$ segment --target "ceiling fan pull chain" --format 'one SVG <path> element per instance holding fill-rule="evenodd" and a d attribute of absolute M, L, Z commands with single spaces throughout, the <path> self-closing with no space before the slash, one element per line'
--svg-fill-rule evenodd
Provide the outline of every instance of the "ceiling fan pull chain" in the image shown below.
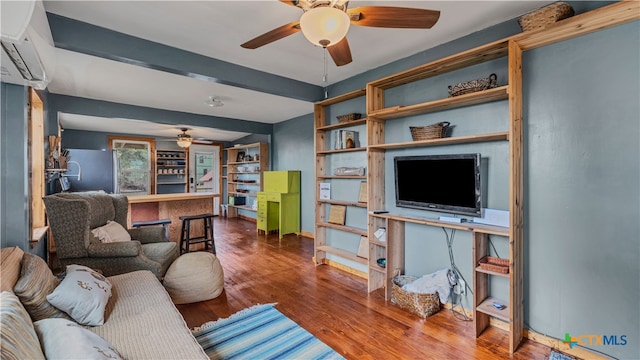
<path fill-rule="evenodd" d="M 323 61 L 323 74 L 322 81 L 325 83 L 329 82 L 328 81 L 328 74 L 327 57 L 327 53 L 328 51 L 325 46 L 325 48 L 323 48 L 323 56 L 324 54 Z"/>

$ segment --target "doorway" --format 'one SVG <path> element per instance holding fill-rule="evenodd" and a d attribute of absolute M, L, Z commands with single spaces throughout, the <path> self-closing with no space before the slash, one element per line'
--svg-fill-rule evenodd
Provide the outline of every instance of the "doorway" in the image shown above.
<path fill-rule="evenodd" d="M 189 151 L 189 192 L 205 192 L 214 194 L 214 203 L 213 214 L 219 216 L 221 196 L 221 154 L 222 144 L 217 144 L 207 145 L 195 144 L 190 146 Z"/>

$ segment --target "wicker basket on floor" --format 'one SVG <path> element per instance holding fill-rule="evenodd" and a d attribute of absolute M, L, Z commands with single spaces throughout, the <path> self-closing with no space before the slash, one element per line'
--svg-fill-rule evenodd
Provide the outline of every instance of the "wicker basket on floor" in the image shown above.
<path fill-rule="evenodd" d="M 554 3 L 539 9 L 521 16 L 518 21 L 523 31 L 529 31 L 541 28 L 544 28 L 556 22 L 573 16 L 575 13 L 571 5 L 564 2 L 556 2 Z"/>
<path fill-rule="evenodd" d="M 445 137 L 447 131 L 450 124 L 449 122 L 441 122 L 431 125 L 418 127 L 410 126 L 410 130 L 412 137 L 413 141 L 427 140 L 432 139 L 436 139 L 440 138 Z"/>
<path fill-rule="evenodd" d="M 403 309 L 419 316 L 422 318 L 426 318 L 434 314 L 440 310 L 441 305 L 439 297 L 437 293 L 428 294 L 424 294 L 406 291 L 401 287 L 416 280 L 416 277 L 405 275 L 396 275 L 393 279 L 391 293 L 391 302 Z"/>

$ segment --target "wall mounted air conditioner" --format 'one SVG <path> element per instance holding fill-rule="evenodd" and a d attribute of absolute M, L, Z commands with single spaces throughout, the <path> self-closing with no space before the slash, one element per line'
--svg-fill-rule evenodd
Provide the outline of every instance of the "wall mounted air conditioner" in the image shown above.
<path fill-rule="evenodd" d="M 0 1 L 1 27 L 0 46 L 2 50 L 0 66 L 2 82 L 31 86 L 37 89 L 45 89 L 55 71 L 55 49 L 45 10 L 41 0 L 30 0 L 28 1 Z"/>

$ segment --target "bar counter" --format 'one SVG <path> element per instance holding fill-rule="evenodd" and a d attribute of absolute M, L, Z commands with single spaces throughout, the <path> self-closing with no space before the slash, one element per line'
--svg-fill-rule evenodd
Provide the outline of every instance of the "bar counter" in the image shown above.
<path fill-rule="evenodd" d="M 128 216 L 128 224 L 130 228 L 133 222 L 163 219 L 170 219 L 171 223 L 169 226 L 169 239 L 179 244 L 181 225 L 180 216 L 201 214 L 214 212 L 214 193 L 180 193 L 178 194 L 162 194 L 148 195 L 128 196 L 129 207 Z M 197 222 L 191 225 L 193 233 L 197 233 L 202 232 L 202 224 Z"/>

